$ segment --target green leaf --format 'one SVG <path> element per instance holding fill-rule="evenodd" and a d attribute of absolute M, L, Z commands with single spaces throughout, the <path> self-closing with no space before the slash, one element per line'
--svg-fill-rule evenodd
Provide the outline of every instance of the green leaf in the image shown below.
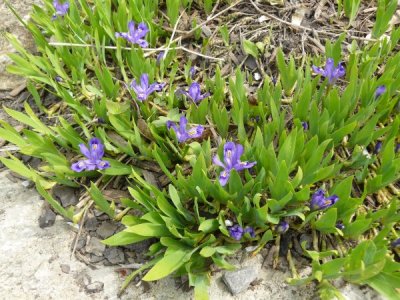
<path fill-rule="evenodd" d="M 315 225 L 316 229 L 324 233 L 332 233 L 336 232 L 336 227 L 335 227 L 337 219 L 337 209 L 335 208 L 330 208 L 320 217 L 318 221 L 315 222 Z"/>
<path fill-rule="evenodd" d="M 251 42 L 251 41 L 244 39 L 243 42 L 243 48 L 245 53 L 252 56 L 257 59 L 259 54 L 259 52 L 258 48 L 256 44 Z"/>
<path fill-rule="evenodd" d="M 189 281 L 191 286 L 194 286 L 194 298 L 197 300 L 207 300 L 209 299 L 208 292 L 207 293 L 210 283 L 210 276 L 208 273 L 204 273 L 198 274 L 189 273 Z"/>
<path fill-rule="evenodd" d="M 53 209 L 61 215 L 70 220 L 73 221 L 74 211 L 73 207 L 71 207 L 67 210 L 61 206 L 62 205 L 58 202 L 44 189 L 39 180 L 37 181 L 36 182 L 36 188 L 40 195 L 51 205 Z"/>
<path fill-rule="evenodd" d="M 176 249 L 172 250 L 168 249 L 165 254 L 163 258 L 155 264 L 143 278 L 144 281 L 151 281 L 158 280 L 167 276 L 175 271 L 179 268 L 186 262 L 190 259 L 191 251 L 183 249 Z"/>
<path fill-rule="evenodd" d="M 111 246 L 118 246 L 127 245 L 139 242 L 144 240 L 149 239 L 149 237 L 143 236 L 138 235 L 134 233 L 128 232 L 124 230 L 102 241 L 105 244 Z"/>
<path fill-rule="evenodd" d="M 95 203 L 99 208 L 102 212 L 106 213 L 110 218 L 114 218 L 115 212 L 114 205 L 108 202 L 101 192 L 93 182 L 91 182 L 91 186 L 88 190 L 88 191 Z"/>
<path fill-rule="evenodd" d="M 202 248 L 200 252 L 200 255 L 204 257 L 211 257 L 216 252 L 216 248 L 207 246 L 203 248 Z"/>
<path fill-rule="evenodd" d="M 47 190 L 51 188 L 55 185 L 55 182 L 53 182 L 46 180 L 35 171 L 30 168 L 26 166 L 19 160 L 15 157 L 11 155 L 10 154 L 11 159 L 3 158 L 5 157 L 0 157 L 0 161 L 9 169 L 13 171 L 26 178 L 27 178 L 36 183 L 38 183 L 46 190 Z"/>
<path fill-rule="evenodd" d="M 137 225 L 131 226 L 125 229 L 124 231 L 126 232 L 133 233 L 137 235 L 148 237 L 158 237 L 171 236 L 171 234 L 168 230 L 165 225 L 161 224 L 146 223 L 142 223 Z"/>
<path fill-rule="evenodd" d="M 203 232 L 208 233 L 212 232 L 218 229 L 219 225 L 219 223 L 217 219 L 208 219 L 200 223 L 199 230 Z"/>
<path fill-rule="evenodd" d="M 192 216 L 190 214 L 188 210 L 184 208 L 181 201 L 178 193 L 175 187 L 171 184 L 169 186 L 169 194 L 172 201 L 175 206 L 180 214 L 184 216 L 186 220 L 190 222 L 194 220 Z"/>

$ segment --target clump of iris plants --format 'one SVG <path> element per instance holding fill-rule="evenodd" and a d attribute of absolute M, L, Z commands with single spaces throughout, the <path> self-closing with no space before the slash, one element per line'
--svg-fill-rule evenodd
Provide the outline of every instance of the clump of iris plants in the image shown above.
<path fill-rule="evenodd" d="M 232 74 L 224 75 L 217 64 L 210 63 L 212 56 L 194 66 L 184 53 L 187 36 L 181 37 L 182 30 L 164 30 L 167 23 L 174 29 L 179 13 L 170 0 L 165 3 L 166 13 L 150 1 L 138 1 L 134 7 L 122 1 L 83 0 L 65 1 L 45 1 L 44 7 L 37 7 L 27 28 L 32 31 L 39 54 L 28 53 L 11 34 L 8 39 L 21 52 L 10 56 L 15 64 L 9 71 L 25 77 L 36 106 L 53 118 L 51 125 L 42 121 L 27 102 L 23 112 L 4 108 L 10 116 L 27 127 L 20 132 L 4 121 L 0 121 L 0 136 L 22 154 L 39 158 L 43 162 L 37 170 L 27 166 L 13 154 L 0 159 L 5 166 L 34 182 L 39 192 L 57 212 L 73 222 L 82 225 L 88 210 L 100 210 L 112 220 L 124 224 L 124 229 L 102 242 L 109 246 L 128 245 L 148 240 L 153 243 L 148 250 L 148 261 L 128 276 L 122 286 L 122 291 L 136 275 L 146 282 L 170 276 L 187 275 L 197 299 L 207 299 L 212 264 L 221 269 L 234 269 L 230 258 L 245 250 L 256 256 L 266 246 L 275 245 L 282 257 L 274 257 L 274 266 L 281 259 L 288 260 L 292 273 L 291 284 L 317 284 L 321 299 L 330 299 L 339 293 L 333 283 L 338 277 L 352 283 L 368 285 L 388 299 L 399 299 L 400 144 L 399 89 L 399 56 L 397 52 L 400 29 L 394 29 L 389 39 L 378 40 L 379 33 L 387 31 L 380 20 L 373 31 L 378 41 L 367 44 L 352 43 L 342 54 L 342 40 L 326 42 L 325 58 L 308 56 L 301 62 L 277 49 L 276 62 L 265 62 L 258 46 L 250 41 L 243 42 L 245 52 L 267 69 L 274 76 L 265 76 L 256 85 L 247 70 L 239 68 Z M 87 194 L 76 207 L 65 208 L 51 195 L 55 184 L 76 187 Z M 103 195 L 109 186 L 128 190 L 130 196 L 112 202 Z M 306 258 L 313 270 L 309 276 L 299 277 L 295 260 L 299 256 Z M 53 92 L 60 100 L 47 108 L 37 89 Z M 390 8 L 381 5 L 377 10 L 378 19 Z M 203 49 L 211 44 L 203 40 L 195 49 Z M 193 44 L 202 39 L 194 28 Z M 191 7 L 181 7 L 188 11 L 201 6 L 195 1 Z M 317 61 L 326 61 L 322 68 L 312 64 Z M 50 42 L 54 36 L 58 43 Z"/>

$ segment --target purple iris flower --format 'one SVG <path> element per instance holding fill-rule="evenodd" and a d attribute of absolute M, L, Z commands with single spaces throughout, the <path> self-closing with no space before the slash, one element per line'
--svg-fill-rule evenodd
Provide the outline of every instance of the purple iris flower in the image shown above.
<path fill-rule="evenodd" d="M 144 48 L 148 47 L 148 43 L 144 38 L 149 31 L 149 30 L 147 26 L 144 22 L 138 24 L 137 29 L 134 22 L 130 21 L 128 24 L 128 32 L 116 32 L 115 35 L 116 38 L 122 37 L 123 38 L 129 42 L 133 44 L 137 44 L 141 47 Z"/>
<path fill-rule="evenodd" d="M 228 228 L 230 236 L 234 239 L 238 241 L 242 238 L 245 233 L 249 233 L 252 238 L 256 237 L 255 236 L 255 232 L 253 228 L 251 227 L 246 227 L 244 230 L 240 225 L 236 224 Z"/>
<path fill-rule="evenodd" d="M 55 81 L 59 83 L 63 82 L 63 81 L 62 77 L 61 77 L 57 75 L 56 77 L 55 75 Z"/>
<path fill-rule="evenodd" d="M 174 122 L 170 121 L 167 121 L 167 127 L 168 129 L 173 128 L 174 131 L 179 142 L 182 143 L 189 139 L 201 137 L 204 130 L 204 127 L 200 125 L 193 127 L 188 130 L 186 129 L 187 125 L 187 120 L 185 116 L 181 116 L 180 118 L 179 129 L 177 126 Z"/>
<path fill-rule="evenodd" d="M 400 238 L 399 238 L 395 240 L 391 243 L 391 247 L 393 248 L 397 248 L 400 247 Z"/>
<path fill-rule="evenodd" d="M 230 236 L 234 239 L 238 241 L 241 239 L 244 233 L 244 230 L 240 225 L 236 224 L 228 228 Z"/>
<path fill-rule="evenodd" d="M 321 68 L 316 66 L 312 66 L 313 69 L 315 73 L 319 74 L 326 78 L 328 78 L 328 84 L 333 85 L 339 77 L 341 77 L 345 75 L 345 69 L 342 65 L 342 61 L 338 63 L 337 67 L 335 67 L 334 61 L 332 58 L 328 58 L 326 62 L 325 68 Z"/>
<path fill-rule="evenodd" d="M 276 227 L 276 232 L 282 234 L 286 232 L 289 228 L 289 224 L 285 221 L 281 221 Z"/>
<path fill-rule="evenodd" d="M 378 141 L 375 146 L 374 149 L 374 154 L 377 154 L 381 151 L 382 147 L 382 142 L 380 141 Z"/>
<path fill-rule="evenodd" d="M 58 17 L 56 16 L 63 16 L 66 14 L 67 14 L 69 7 L 69 2 L 67 1 L 64 3 L 60 3 L 59 0 L 54 0 L 53 3 L 54 8 L 56 11 L 52 18 L 52 20 L 54 20 Z"/>
<path fill-rule="evenodd" d="M 375 99 L 376 99 L 382 95 L 382 94 L 386 92 L 386 88 L 385 85 L 382 85 L 378 87 L 375 92 Z"/>
<path fill-rule="evenodd" d="M 301 124 L 303 128 L 305 131 L 309 129 L 309 125 L 308 122 L 304 121 L 302 122 L 301 123 Z"/>
<path fill-rule="evenodd" d="M 131 81 L 130 87 L 135 93 L 139 101 L 143 101 L 147 99 L 149 95 L 156 91 L 160 91 L 164 88 L 165 84 L 166 83 L 155 83 L 149 84 L 149 78 L 148 74 L 145 73 L 141 75 L 140 80 L 140 84 L 137 83 L 135 79 Z"/>
<path fill-rule="evenodd" d="M 176 93 L 181 94 L 183 94 L 190 98 L 195 104 L 199 103 L 202 100 L 210 96 L 210 93 L 206 92 L 208 93 L 201 94 L 201 89 L 200 85 L 196 82 L 194 82 L 189 86 L 189 90 L 188 91 L 182 90 L 180 90 Z"/>
<path fill-rule="evenodd" d="M 102 159 L 104 155 L 104 146 L 98 138 L 92 138 L 89 142 L 89 148 L 84 144 L 79 144 L 80 151 L 87 159 L 80 160 L 76 163 L 72 164 L 71 169 L 76 172 L 80 172 L 84 170 L 91 171 L 98 169 L 102 170 L 110 167 L 110 163 Z"/>
<path fill-rule="evenodd" d="M 243 146 L 239 144 L 236 144 L 232 142 L 227 142 L 224 146 L 224 151 L 223 155 L 224 159 L 224 163 L 219 159 L 218 155 L 214 156 L 213 163 L 225 169 L 220 173 L 219 180 L 221 186 L 225 186 L 229 179 L 232 169 L 239 171 L 253 167 L 257 162 L 240 162 L 240 158 L 243 153 Z"/>
<path fill-rule="evenodd" d="M 310 205 L 311 210 L 321 210 L 329 207 L 335 204 L 339 199 L 338 195 L 334 195 L 327 197 L 325 197 L 325 192 L 321 189 L 319 189 L 313 194 Z"/>

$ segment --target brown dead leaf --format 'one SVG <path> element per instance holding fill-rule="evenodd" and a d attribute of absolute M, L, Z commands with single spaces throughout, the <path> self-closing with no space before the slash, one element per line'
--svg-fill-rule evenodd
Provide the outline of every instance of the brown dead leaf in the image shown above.
<path fill-rule="evenodd" d="M 159 187 L 159 184 L 156 178 L 156 177 L 155 173 L 146 170 L 142 170 L 142 172 L 143 176 L 147 183 L 148 183 L 154 186 Z"/>
<path fill-rule="evenodd" d="M 138 119 L 138 123 L 137 123 L 140 133 L 146 138 L 150 140 L 154 140 L 154 139 L 150 130 L 147 124 L 144 120 L 144 119 L 139 118 L 141 119 Z"/>
<path fill-rule="evenodd" d="M 107 200 L 116 202 L 116 203 L 120 202 L 121 198 L 129 198 L 130 196 L 128 192 L 117 189 L 106 189 L 108 190 L 104 190 L 103 193 L 104 196 Z"/>
<path fill-rule="evenodd" d="M 123 147 L 127 147 L 128 146 L 128 142 L 122 137 L 114 131 L 106 131 L 107 135 L 110 139 Z"/>

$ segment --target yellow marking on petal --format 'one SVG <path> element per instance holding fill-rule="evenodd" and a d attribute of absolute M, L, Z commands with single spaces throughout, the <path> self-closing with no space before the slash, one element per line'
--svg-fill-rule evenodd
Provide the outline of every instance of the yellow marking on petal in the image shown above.
<path fill-rule="evenodd" d="M 226 177 L 227 176 L 227 172 L 225 171 L 224 170 L 221 174 L 222 177 Z"/>
<path fill-rule="evenodd" d="M 189 136 L 194 136 L 197 132 L 196 128 L 193 128 L 188 131 Z"/>
<path fill-rule="evenodd" d="M 96 150 L 98 146 L 97 144 L 93 144 L 92 146 L 94 151 L 95 150 Z"/>
<path fill-rule="evenodd" d="M 232 151 L 230 150 L 228 150 L 226 156 L 229 158 L 231 158 L 232 154 Z"/>

